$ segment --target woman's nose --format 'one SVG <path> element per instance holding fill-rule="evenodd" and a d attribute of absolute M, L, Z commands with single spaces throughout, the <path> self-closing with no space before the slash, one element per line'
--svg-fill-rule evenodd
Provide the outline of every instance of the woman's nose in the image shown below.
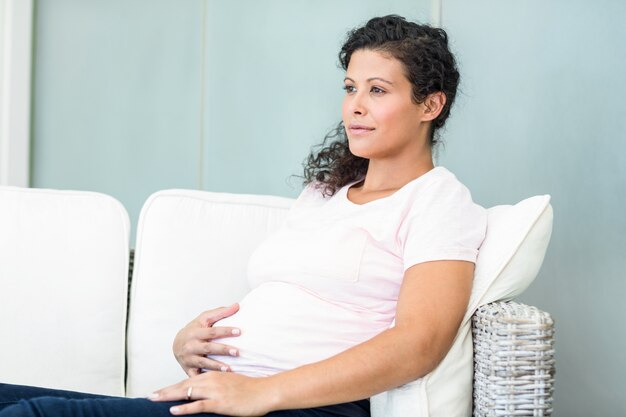
<path fill-rule="evenodd" d="M 353 96 L 351 101 L 350 106 L 351 113 L 355 114 L 362 115 L 366 113 L 366 109 L 364 101 L 361 95 L 357 93 Z"/>

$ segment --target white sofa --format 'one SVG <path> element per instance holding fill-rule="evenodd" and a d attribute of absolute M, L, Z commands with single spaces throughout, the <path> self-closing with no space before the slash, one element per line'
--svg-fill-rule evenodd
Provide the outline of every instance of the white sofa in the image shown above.
<path fill-rule="evenodd" d="M 144 203 L 139 220 L 134 257 L 129 256 L 129 217 L 123 206 L 111 196 L 90 192 L 0 187 L 0 382 L 35 385 L 114 395 L 141 396 L 186 377 L 172 356 L 171 343 L 176 332 L 202 311 L 237 301 L 247 292 L 246 271 L 248 257 L 264 238 L 278 228 L 294 200 L 278 196 L 219 193 L 190 190 L 166 190 L 155 193 Z M 512 206 L 490 207 L 487 237 L 480 251 L 470 303 L 455 343 L 439 367 L 426 377 L 371 399 L 374 416 L 524 415 L 551 415 L 554 374 L 553 325 L 549 314 L 530 306 L 509 302 L 527 288 L 538 273 L 550 238 L 552 215 L 549 196 L 536 196 Z M 477 362 L 472 370 L 472 352 L 481 349 Z M 132 271 L 132 286 L 128 285 L 129 264 Z"/>

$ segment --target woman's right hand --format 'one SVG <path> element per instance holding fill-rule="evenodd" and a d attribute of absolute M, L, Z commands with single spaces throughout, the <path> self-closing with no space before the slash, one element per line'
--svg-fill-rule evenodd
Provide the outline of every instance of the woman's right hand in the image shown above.
<path fill-rule="evenodd" d="M 227 372 L 231 370 L 229 366 L 213 359 L 207 358 L 206 355 L 219 355 L 238 356 L 238 349 L 228 345 L 212 342 L 213 339 L 236 336 L 240 335 L 240 329 L 229 327 L 212 327 L 216 322 L 222 319 L 233 315 L 240 309 L 237 303 L 227 307 L 223 307 L 203 312 L 177 333 L 173 343 L 173 351 L 176 359 L 185 372 L 189 377 L 200 374 L 202 369 L 207 369 Z"/>

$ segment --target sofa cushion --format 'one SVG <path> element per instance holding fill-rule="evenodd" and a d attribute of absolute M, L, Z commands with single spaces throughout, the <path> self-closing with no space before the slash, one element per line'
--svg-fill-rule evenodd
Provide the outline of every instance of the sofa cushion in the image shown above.
<path fill-rule="evenodd" d="M 127 396 L 142 396 L 187 377 L 174 358 L 171 347 L 177 331 L 203 311 L 239 301 L 249 290 L 246 275 L 247 262 L 252 252 L 268 234 L 281 224 L 294 200 L 277 196 L 236 194 L 189 190 L 164 190 L 151 195 L 141 210 L 138 226 L 129 315 Z"/>
<path fill-rule="evenodd" d="M 20 188 L 3 186 L 0 190 L 0 354 L 0 376 L 3 382 L 122 396 L 124 392 L 125 332 L 130 223 L 127 212 L 119 202 L 110 196 L 94 192 Z"/>

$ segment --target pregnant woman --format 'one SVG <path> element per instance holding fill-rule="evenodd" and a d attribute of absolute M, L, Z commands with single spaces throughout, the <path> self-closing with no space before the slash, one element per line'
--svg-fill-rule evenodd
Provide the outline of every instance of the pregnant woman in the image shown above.
<path fill-rule="evenodd" d="M 371 19 L 366 25 L 351 31 L 338 56 L 345 73 L 342 124 L 324 140 L 321 150 L 310 154 L 305 169 L 305 186 L 280 229 L 268 237 L 254 252 L 247 267 L 251 290 L 239 304 L 205 312 L 179 332 L 174 342 L 174 354 L 189 378 L 159 390 L 146 398 L 119 398 L 0 384 L 0 417 L 19 416 L 163 416 L 202 413 L 206 416 L 370 416 L 368 397 L 427 375 L 440 363 L 452 345 L 469 301 L 477 253 L 486 233 L 486 210 L 474 203 L 467 188 L 445 167 L 434 166 L 432 152 L 455 98 L 459 76 L 445 31 L 392 15 Z"/>

